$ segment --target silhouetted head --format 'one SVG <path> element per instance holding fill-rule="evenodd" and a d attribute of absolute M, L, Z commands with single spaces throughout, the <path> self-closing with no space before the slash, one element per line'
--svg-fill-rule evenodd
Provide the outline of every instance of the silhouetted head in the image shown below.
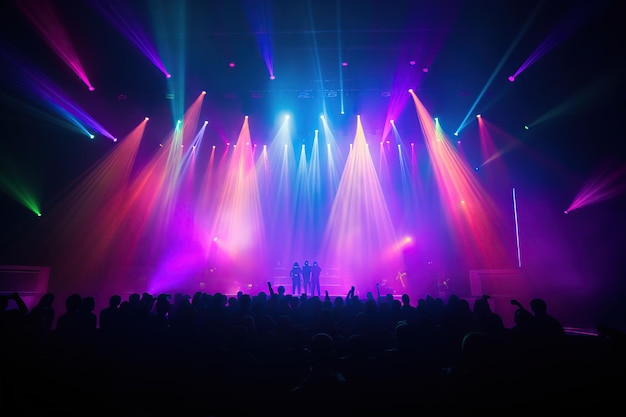
<path fill-rule="evenodd" d="M 39 305 L 43 307 L 51 307 L 52 304 L 55 298 L 54 294 L 49 292 L 42 296 L 40 300 Z"/>
<path fill-rule="evenodd" d="M 334 340 L 329 334 L 325 333 L 316 333 L 312 338 L 309 345 L 309 350 L 313 361 L 326 360 L 332 359 L 335 355 L 335 347 Z"/>
<path fill-rule="evenodd" d="M 318 264 L 317 260 L 316 262 L 315 260 L 313 263 L 314 266 L 317 266 Z"/>
<path fill-rule="evenodd" d="M 531 310 L 536 314 L 534 315 L 541 314 L 545 314 L 547 310 L 547 305 L 545 301 L 539 298 L 535 298 L 530 301 L 530 306 Z"/>
<path fill-rule="evenodd" d="M 80 307 L 82 302 L 82 298 L 79 294 L 75 293 L 70 295 L 66 298 L 66 300 L 65 305 L 67 310 L 70 311 L 77 311 Z"/>
<path fill-rule="evenodd" d="M 308 260 L 304 262 L 305 263 L 303 264 L 308 266 L 309 265 L 309 261 Z"/>

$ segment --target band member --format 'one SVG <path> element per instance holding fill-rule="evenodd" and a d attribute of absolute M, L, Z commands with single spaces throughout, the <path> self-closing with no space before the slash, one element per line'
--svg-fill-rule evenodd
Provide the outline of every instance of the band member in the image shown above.
<path fill-rule="evenodd" d="M 321 268 L 318 263 L 317 261 L 314 261 L 311 267 L 311 283 L 310 281 L 311 289 L 311 296 L 315 296 L 315 292 L 319 298 L 320 294 L 320 280 Z"/>
<path fill-rule="evenodd" d="M 294 262 L 292 269 L 290 271 L 290 277 L 292 281 L 292 295 L 300 294 L 301 288 L 301 282 L 302 270 L 300 267 L 298 262 Z"/>
<path fill-rule="evenodd" d="M 311 267 L 308 260 L 307 259 L 302 267 L 302 275 L 303 281 L 302 281 L 304 293 L 309 294 L 311 274 Z M 310 296 L 313 296 L 312 292 Z"/>

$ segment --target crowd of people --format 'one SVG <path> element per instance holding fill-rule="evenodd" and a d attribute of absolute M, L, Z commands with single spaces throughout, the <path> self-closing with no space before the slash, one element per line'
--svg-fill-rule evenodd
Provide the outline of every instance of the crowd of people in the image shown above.
<path fill-rule="evenodd" d="M 55 411 L 67 415 L 148 416 L 192 414 L 196 416 L 253 415 L 366 415 L 411 412 L 415 414 L 463 415 L 555 409 L 580 411 L 587 407 L 597 412 L 620 404 L 626 374 L 623 332 L 599 326 L 597 335 L 581 336 L 567 333 L 557 318 L 550 316 L 546 302 L 538 297 L 525 306 L 516 300 L 515 326 L 506 328 L 501 317 L 491 309 L 488 295 L 469 301 L 453 294 L 445 299 L 427 296 L 414 303 L 406 293 L 399 300 L 389 294 L 360 298 L 353 287 L 343 296 L 294 295 L 267 282 L 267 291 L 229 296 L 220 293 L 168 294 L 132 293 L 125 299 L 119 294 L 111 295 L 105 308 L 95 312 L 95 297 L 71 293 L 60 307 L 53 293 L 46 293 L 31 310 L 17 293 L 0 297 L 3 370 L 0 404 L 7 415 L 39 415 Z"/>

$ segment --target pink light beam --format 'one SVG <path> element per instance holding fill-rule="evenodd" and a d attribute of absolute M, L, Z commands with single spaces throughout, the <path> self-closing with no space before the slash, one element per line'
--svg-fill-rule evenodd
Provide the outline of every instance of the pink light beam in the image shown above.
<path fill-rule="evenodd" d="M 91 91 L 95 90 L 87 76 L 70 39 L 65 29 L 51 4 L 48 0 L 24 0 L 16 3 L 21 10 L 34 26 L 46 42 L 63 60 Z"/>

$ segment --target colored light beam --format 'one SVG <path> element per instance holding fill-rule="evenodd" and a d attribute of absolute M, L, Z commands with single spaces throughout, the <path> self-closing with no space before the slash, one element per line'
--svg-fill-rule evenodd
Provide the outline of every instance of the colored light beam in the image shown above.
<path fill-rule="evenodd" d="M 516 148 L 521 146 L 522 142 L 506 132 L 491 123 L 482 116 L 478 118 L 479 138 L 481 146 L 481 156 L 484 161 L 480 164 L 480 168 L 492 163 L 507 153 Z M 504 143 L 498 148 L 495 142 L 495 138 L 504 139 Z"/>
<path fill-rule="evenodd" d="M 158 54 L 155 47 L 151 43 L 147 36 L 127 5 L 127 2 L 120 0 L 110 0 L 106 2 L 95 0 L 89 2 L 121 33 L 135 45 L 138 50 L 157 68 L 163 73 L 165 77 L 170 78 L 170 74 L 165 67 Z"/>
<path fill-rule="evenodd" d="M 243 276 L 255 277 L 265 282 L 263 270 L 260 266 L 267 264 L 266 258 L 266 241 L 261 202 L 258 186 L 252 143 L 248 118 L 246 117 L 243 123 L 224 178 L 224 186 L 215 215 L 213 226 L 214 235 L 219 237 L 225 257 L 222 261 L 222 268 L 236 271 Z"/>
<path fill-rule="evenodd" d="M 352 284 L 365 291 L 375 291 L 375 284 L 387 277 L 392 277 L 405 266 L 401 254 L 397 253 L 395 257 L 383 260 L 383 254 L 397 242 L 393 224 L 366 140 L 360 117 L 357 117 L 357 127 L 355 137 L 342 174 L 338 190 L 332 205 L 324 233 L 323 242 L 324 258 L 328 264 L 336 265 L 346 287 Z"/>
<path fill-rule="evenodd" d="M 29 116 L 29 122 L 31 122 L 33 116 L 45 122 L 59 126 L 59 127 L 89 136 L 90 132 L 77 120 L 66 112 L 59 112 L 63 117 L 58 117 L 51 113 L 44 111 L 40 108 L 29 104 L 2 93 L 0 93 L 0 103 L 12 109 L 18 109 Z"/>
<path fill-rule="evenodd" d="M 438 188 L 444 203 L 444 210 L 461 251 L 460 256 L 472 268 L 496 269 L 509 267 L 512 259 L 506 249 L 509 245 L 506 224 L 500 212 L 481 185 L 474 177 L 473 172 L 460 157 L 442 130 L 438 122 L 433 120 L 425 107 L 414 92 L 410 92 L 414 102 L 426 145 L 437 181 Z M 513 245 L 511 240 L 511 251 Z"/>
<path fill-rule="evenodd" d="M 22 172 L 15 163 L 5 148 L 0 154 L 0 160 L 1 164 L 0 173 L 0 190 L 4 191 L 5 193 L 38 216 L 41 216 L 40 204 L 40 200 L 34 186 L 29 185 L 28 177 L 28 173 Z"/>
<path fill-rule="evenodd" d="M 502 67 L 521 39 L 530 26 L 531 23 L 540 10 L 544 2 L 538 4 L 520 32 L 509 47 L 505 54 L 490 76 L 484 87 L 480 92 L 477 98 L 456 130 L 454 135 L 458 135 L 463 128 L 469 123 L 470 117 L 475 111 L 478 104 Z"/>
<path fill-rule="evenodd" d="M 7 59 L 11 60 L 18 72 L 17 74 L 19 82 L 27 89 L 42 97 L 47 105 L 52 104 L 54 110 L 59 113 L 71 123 L 91 138 L 91 133 L 82 125 L 84 124 L 93 128 L 105 137 L 115 141 L 117 139 L 85 111 L 76 104 L 57 86 L 35 67 L 29 63 L 15 51 L 13 54 L 9 54 L 8 50 L 1 51 Z"/>
<path fill-rule="evenodd" d="M 514 73 L 507 79 L 512 82 L 524 71 L 557 46 L 563 42 L 570 36 L 595 17 L 605 10 L 606 6 L 611 2 L 601 0 L 592 2 L 581 1 L 575 2 L 568 12 L 557 24 L 550 33 Z"/>
<path fill-rule="evenodd" d="M 272 23 L 270 5 L 268 1 L 264 0 L 245 0 L 244 6 L 250 25 L 255 36 L 260 53 L 264 60 L 270 79 L 275 79 L 273 64 L 272 41 L 271 36 L 273 24 Z"/>
<path fill-rule="evenodd" d="M 312 1 L 307 1 L 308 16 L 311 29 L 310 33 L 312 38 L 313 48 L 313 54 L 315 62 L 315 68 L 319 82 L 319 91 L 324 91 L 324 78 L 322 74 L 319 52 L 314 19 L 313 18 L 314 14 L 312 8 Z M 325 98 L 323 98 L 323 108 L 326 109 L 325 102 Z"/>
<path fill-rule="evenodd" d="M 81 291 L 89 280 L 105 287 L 108 283 L 102 280 L 111 265 L 118 265 L 119 255 L 127 251 L 133 235 L 125 223 L 131 212 L 132 201 L 127 194 L 130 184 L 132 170 L 145 128 L 147 120 L 143 120 L 107 154 L 78 179 L 72 186 L 60 194 L 42 219 L 45 227 L 50 228 L 50 233 L 38 242 L 54 262 L 56 271 L 72 289 Z M 120 281 L 116 281 L 112 286 L 113 289 Z M 112 264 L 111 259 L 117 260 Z M 31 245 L 33 240 L 29 239 Z"/>
<path fill-rule="evenodd" d="M 620 85 L 623 81 L 623 76 L 620 70 L 613 70 L 600 75 L 593 81 L 585 86 L 575 94 L 567 98 L 559 104 L 538 117 L 538 118 L 527 124 L 528 128 L 533 128 L 541 124 L 558 117 L 564 115 L 582 111 L 596 105 L 599 99 L 605 99 L 619 91 L 616 87 Z"/>
<path fill-rule="evenodd" d="M 94 89 L 85 72 L 72 43 L 70 38 L 58 17 L 54 8 L 49 0 L 22 0 L 16 2 L 19 8 L 33 25 L 45 41 L 62 59 L 92 92 Z"/>
<path fill-rule="evenodd" d="M 392 120 L 397 120 L 405 107 L 410 98 L 405 92 L 410 88 L 416 89 L 421 83 L 425 75 L 424 71 L 415 71 L 415 66 L 407 66 L 406 63 L 408 60 L 408 52 L 403 51 L 400 55 L 394 76 L 394 79 L 390 93 L 389 102 L 381 139 L 386 140 L 392 129 Z"/>
<path fill-rule="evenodd" d="M 344 114 L 345 110 L 344 85 L 343 74 L 343 59 L 342 55 L 341 20 L 341 11 L 340 2 L 336 2 L 336 9 L 337 37 L 338 64 L 339 86 L 340 108 L 340 114 Z"/>
<path fill-rule="evenodd" d="M 577 194 L 569 206 L 564 212 L 567 214 L 573 211 L 590 205 L 599 203 L 610 199 L 625 192 L 626 190 L 626 167 L 621 167 L 614 170 L 605 170 L 595 175 L 586 182 Z"/>
<path fill-rule="evenodd" d="M 151 2 L 151 9 L 155 30 L 156 46 L 160 56 L 164 61 L 169 63 L 169 73 L 174 75 L 167 79 L 168 94 L 174 97 L 170 101 L 173 121 L 181 119 L 185 111 L 186 102 L 185 91 L 185 72 L 187 58 L 186 53 L 187 35 L 188 31 L 186 26 L 187 2 Z"/>

